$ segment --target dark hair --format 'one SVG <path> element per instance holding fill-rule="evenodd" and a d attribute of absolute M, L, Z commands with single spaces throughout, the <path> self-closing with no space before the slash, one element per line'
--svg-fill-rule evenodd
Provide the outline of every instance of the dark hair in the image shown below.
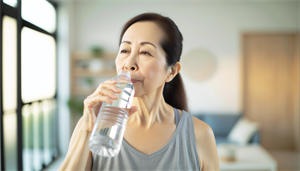
<path fill-rule="evenodd" d="M 182 43 L 183 39 L 182 35 L 177 26 L 170 18 L 162 16 L 162 15 L 154 13 L 143 13 L 133 18 L 126 23 L 123 28 L 120 37 L 119 44 L 121 44 L 122 38 L 124 34 L 129 27 L 135 23 L 140 22 L 150 21 L 155 23 L 164 31 L 165 35 L 164 39 L 160 43 L 161 47 L 162 47 L 166 54 L 166 62 L 167 64 L 166 69 L 171 66 L 180 61 L 182 50 Z M 181 77 L 179 73 L 173 79 L 173 80 L 165 84 L 163 92 L 163 95 L 166 102 L 167 103 L 176 108 L 183 110 L 188 111 L 187 100 L 183 82 Z"/>

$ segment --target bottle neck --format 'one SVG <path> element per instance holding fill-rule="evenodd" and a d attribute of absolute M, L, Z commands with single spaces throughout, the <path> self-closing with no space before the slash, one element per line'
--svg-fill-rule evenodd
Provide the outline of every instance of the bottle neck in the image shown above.
<path fill-rule="evenodd" d="M 118 75 L 120 80 L 125 80 L 123 81 L 127 80 L 125 81 L 131 81 L 131 79 L 129 75 L 122 73 Z"/>

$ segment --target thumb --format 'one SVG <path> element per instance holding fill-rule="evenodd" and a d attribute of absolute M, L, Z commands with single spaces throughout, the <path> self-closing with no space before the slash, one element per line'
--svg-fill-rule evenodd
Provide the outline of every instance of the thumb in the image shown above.
<path fill-rule="evenodd" d="M 129 111 L 129 113 L 128 117 L 129 117 L 133 114 L 138 111 L 139 108 L 136 106 L 132 106 Z"/>

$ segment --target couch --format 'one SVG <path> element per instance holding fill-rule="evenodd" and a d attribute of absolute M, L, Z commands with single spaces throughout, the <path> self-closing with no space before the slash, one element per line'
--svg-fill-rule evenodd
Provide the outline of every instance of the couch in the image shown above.
<path fill-rule="evenodd" d="M 193 116 L 194 116 L 208 124 L 212 129 L 214 133 L 217 145 L 223 143 L 229 143 L 227 137 L 231 130 L 237 122 L 243 115 L 241 114 L 193 114 Z M 260 138 L 259 131 L 256 131 L 253 135 L 248 143 L 255 143 L 259 144 L 260 142 Z"/>

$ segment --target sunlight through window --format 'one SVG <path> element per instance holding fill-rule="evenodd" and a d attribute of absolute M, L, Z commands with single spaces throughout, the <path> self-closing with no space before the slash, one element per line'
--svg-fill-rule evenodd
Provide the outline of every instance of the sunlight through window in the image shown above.
<path fill-rule="evenodd" d="M 16 7 L 17 5 L 17 0 L 3 0 L 4 3 L 13 7 Z"/>
<path fill-rule="evenodd" d="M 15 112 L 11 113 L 4 113 L 3 119 L 4 121 L 4 130 L 3 128 L 4 133 L 5 159 L 5 168 L 8 170 L 17 170 L 17 116 Z"/>
<path fill-rule="evenodd" d="M 51 161 L 52 153 L 51 149 L 52 150 L 50 146 L 51 142 L 51 137 L 52 139 L 51 132 L 51 124 L 52 126 L 51 119 L 51 114 L 50 116 L 51 108 L 51 102 L 48 100 L 45 100 L 43 101 L 42 102 L 43 121 L 43 133 L 44 151 L 44 161 L 47 166 Z"/>
<path fill-rule="evenodd" d="M 16 44 L 17 38 L 16 39 L 17 30 L 17 26 L 16 19 L 7 16 L 3 16 L 3 59 L 2 63 L 3 79 L 2 85 L 3 83 L 3 111 L 13 110 L 17 108 L 17 75 L 17 51 L 16 47 L 17 43 Z"/>
<path fill-rule="evenodd" d="M 43 125 L 42 118 L 41 107 L 40 103 L 36 102 L 35 102 L 30 106 L 33 108 L 31 108 L 33 116 L 33 149 L 34 147 L 33 154 L 34 163 L 33 161 L 34 170 L 40 170 L 42 169 L 43 157 L 43 153 L 42 134 L 42 123 Z"/>
<path fill-rule="evenodd" d="M 54 38 L 45 34 L 41 33 L 25 27 L 22 30 L 22 47 L 21 51 L 22 59 L 22 99 L 24 103 L 31 102 L 36 100 L 52 98 L 54 97 L 56 90 L 56 47 Z"/>
<path fill-rule="evenodd" d="M 22 124 L 23 130 L 22 128 L 23 136 L 23 169 L 26 170 L 33 170 L 33 160 L 32 162 L 33 154 L 33 131 L 32 133 L 33 127 L 33 116 L 30 110 L 30 105 L 24 105 L 22 109 Z"/>
<path fill-rule="evenodd" d="M 56 25 L 56 16 L 55 9 L 52 4 L 45 0 L 22 0 L 22 18 L 35 25 L 51 33 L 53 33 L 55 31 Z"/>

